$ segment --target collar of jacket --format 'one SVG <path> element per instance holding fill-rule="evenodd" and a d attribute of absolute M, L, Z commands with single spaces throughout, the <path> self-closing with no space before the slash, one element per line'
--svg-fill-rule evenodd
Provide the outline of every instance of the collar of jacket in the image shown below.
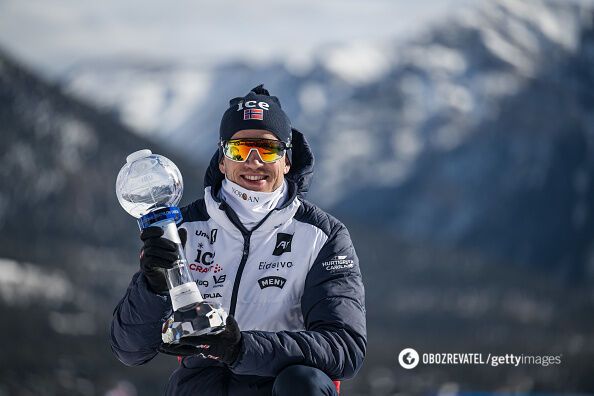
<path fill-rule="evenodd" d="M 243 226 L 231 208 L 223 201 L 219 199 L 213 192 L 212 187 L 209 186 L 205 188 L 204 199 L 207 211 L 211 218 L 224 229 L 231 233 L 245 234 L 249 232 Z M 286 202 L 280 207 L 272 210 L 252 232 L 256 233 L 261 232 L 269 232 L 278 228 L 283 224 L 294 216 L 301 204 L 300 200 L 297 197 L 297 191 L 294 183 L 288 183 L 289 189 L 289 196 Z"/>

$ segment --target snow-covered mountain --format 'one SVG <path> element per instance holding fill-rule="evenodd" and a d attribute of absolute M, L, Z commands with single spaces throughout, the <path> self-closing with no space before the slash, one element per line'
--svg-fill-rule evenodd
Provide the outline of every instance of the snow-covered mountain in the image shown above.
<path fill-rule="evenodd" d="M 473 12 L 461 14 L 449 24 L 436 28 L 401 49 L 399 62 L 382 81 L 369 85 L 350 101 L 346 109 L 337 112 L 325 128 L 337 137 L 346 128 L 364 131 L 371 146 L 357 157 L 325 163 L 327 179 L 337 182 L 339 210 L 378 225 L 385 225 L 406 238 L 451 246 L 461 246 L 519 263 L 556 267 L 574 279 L 581 279 L 593 269 L 588 269 L 594 223 L 594 191 L 590 182 L 594 176 L 592 97 L 588 88 L 594 84 L 594 32 L 592 7 L 569 2 L 517 1 L 491 3 Z M 372 109 L 368 116 L 352 117 L 346 122 L 339 121 L 366 104 Z M 360 180 L 355 187 L 348 180 Z M 369 207 L 382 209 L 369 212 Z"/>
<path fill-rule="evenodd" d="M 220 117 L 229 98 L 246 93 L 261 81 L 280 98 L 294 125 L 308 135 L 317 157 L 316 176 L 310 198 L 349 217 L 389 229 L 410 239 L 463 245 L 493 252 L 520 262 L 547 262 L 551 264 L 584 259 L 567 257 L 565 244 L 557 251 L 538 252 L 542 245 L 551 246 L 561 224 L 556 220 L 562 212 L 565 235 L 583 234 L 591 225 L 590 149 L 581 154 L 560 152 L 566 145 L 585 148 L 591 139 L 592 122 L 589 118 L 587 83 L 591 82 L 592 4 L 585 2 L 500 0 L 464 10 L 407 42 L 353 43 L 323 48 L 311 57 L 264 65 L 233 63 L 205 70 L 170 67 L 152 68 L 145 66 L 88 66 L 73 70 L 64 80 L 69 90 L 121 113 L 123 121 L 147 131 L 195 161 L 205 161 L 213 151 Z M 537 209 L 554 193 L 568 198 L 550 204 L 564 207 Z M 517 222 L 535 224 L 524 227 Z"/>
<path fill-rule="evenodd" d="M 229 99 L 246 93 L 261 82 L 272 92 L 280 97 L 284 108 L 292 119 L 296 127 L 300 127 L 298 118 L 302 115 L 322 116 L 327 109 L 329 100 L 348 100 L 357 88 L 378 79 L 388 71 L 393 60 L 392 55 L 388 56 L 394 50 L 389 43 L 370 43 L 356 42 L 339 46 L 329 46 L 322 48 L 313 55 L 293 56 L 283 61 L 264 64 L 253 64 L 241 61 L 227 63 L 208 68 L 183 65 L 144 63 L 137 61 L 106 61 L 81 64 L 70 69 L 62 78 L 62 83 L 68 93 L 91 102 L 95 106 L 117 114 L 123 123 L 134 129 L 140 134 L 152 136 L 164 143 L 188 155 L 192 161 L 205 163 L 216 146 L 220 117 L 227 107 Z M 315 125 L 306 125 L 303 129 L 312 135 L 318 131 Z"/>
<path fill-rule="evenodd" d="M 594 56 L 593 10 L 588 4 L 535 1 L 495 1 L 434 27 L 407 43 L 359 43 L 323 48 L 313 57 L 263 65 L 233 63 L 202 70 L 186 66 L 95 64 L 73 69 L 65 89 L 103 104 L 103 113 L 81 103 L 0 53 L 0 229 L 0 315 L 21 327 L 5 326 L 0 329 L 4 364 L 0 369 L 0 393 L 17 394 L 80 395 L 103 394 L 123 378 L 137 386 L 138 394 L 159 394 L 176 359 L 163 356 L 140 368 L 122 368 L 110 354 L 106 341 L 110 315 L 137 264 L 138 240 L 134 221 L 119 207 L 114 192 L 115 177 L 128 152 L 147 146 L 174 159 L 184 174 L 186 202 L 200 196 L 202 172 L 185 161 L 201 162 L 210 157 L 226 101 L 263 81 L 281 99 L 295 125 L 309 136 L 317 155 L 318 168 L 310 198 L 323 204 L 347 223 L 357 249 L 365 281 L 369 338 L 367 362 L 356 379 L 343 384 L 348 395 L 426 394 L 440 389 L 589 392 L 592 388 L 593 339 L 592 303 L 594 212 L 593 116 Z M 563 364 L 553 367 L 427 367 L 410 372 L 394 365 L 398 350 L 412 345 L 421 351 L 563 354 Z M 113 119 L 114 114 L 145 129 L 138 137 Z M 170 154 L 147 135 L 185 154 L 185 159 Z M 562 283 L 561 272 L 572 282 Z"/>
<path fill-rule="evenodd" d="M 178 67 L 174 65 L 147 65 L 134 62 L 124 63 L 120 62 L 114 63 L 104 61 L 87 64 L 80 64 L 69 71 L 66 88 L 70 93 L 90 100 L 95 106 L 116 112 L 122 122 L 141 134 L 152 135 L 162 139 L 179 127 L 204 100 L 211 87 L 209 70 L 202 70 L 189 67 Z"/>
<path fill-rule="evenodd" d="M 100 394 L 111 386 L 110 371 L 114 361 L 106 345 L 106 327 L 113 308 L 125 291 L 131 275 L 137 270 L 138 230 L 134 220 L 119 206 L 115 193 L 115 179 L 129 152 L 146 147 L 165 154 L 164 149 L 146 139 L 135 135 L 111 117 L 75 100 L 62 92 L 59 87 L 46 83 L 0 50 L 0 231 L 0 315 L 7 320 L 0 330 L 3 351 L 7 364 L 0 366 L 0 393 L 19 395 L 31 394 L 70 395 Z M 192 181 L 202 177 L 202 172 L 188 165 L 180 158 L 167 153 L 185 173 L 188 200 L 200 193 L 202 187 Z M 163 370 L 161 374 L 155 373 L 153 387 L 166 381 L 168 365 L 161 360 L 154 366 Z M 143 384 L 152 381 L 146 378 L 136 383 Z"/>

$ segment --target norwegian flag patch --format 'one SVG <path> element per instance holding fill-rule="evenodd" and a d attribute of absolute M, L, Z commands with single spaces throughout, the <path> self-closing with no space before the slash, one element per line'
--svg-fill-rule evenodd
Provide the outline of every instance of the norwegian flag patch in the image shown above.
<path fill-rule="evenodd" d="M 261 109 L 245 109 L 244 112 L 243 116 L 243 120 L 263 120 L 263 110 Z"/>

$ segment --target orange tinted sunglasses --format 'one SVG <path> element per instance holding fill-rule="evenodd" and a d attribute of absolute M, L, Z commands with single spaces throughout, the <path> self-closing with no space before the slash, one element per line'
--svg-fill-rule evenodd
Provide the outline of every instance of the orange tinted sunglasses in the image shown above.
<path fill-rule="evenodd" d="M 291 146 L 281 141 L 269 139 L 251 138 L 244 139 L 234 139 L 220 142 L 224 155 L 229 159 L 236 162 L 245 162 L 253 150 L 257 151 L 263 163 L 272 163 L 277 161 L 282 158 Z"/>

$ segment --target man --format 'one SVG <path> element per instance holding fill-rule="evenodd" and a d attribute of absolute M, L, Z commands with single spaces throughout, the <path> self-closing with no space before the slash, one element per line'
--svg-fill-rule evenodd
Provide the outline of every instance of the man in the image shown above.
<path fill-rule="evenodd" d="M 205 196 L 182 209 L 183 221 L 179 227 L 191 271 L 206 301 L 220 302 L 229 315 L 225 330 L 217 335 L 183 338 L 180 345 L 161 344 L 161 325 L 170 315 L 172 309 L 163 270 L 170 267 L 177 257 L 175 244 L 162 237 L 160 228 L 150 227 L 142 232 L 141 270 L 135 274 L 125 295 L 114 312 L 111 331 L 111 347 L 118 359 L 128 365 L 145 364 L 159 352 L 181 356 L 179 368 L 171 375 L 166 395 L 337 395 L 337 387 L 331 382 L 353 377 L 362 365 L 366 348 L 366 331 L 363 286 L 357 257 L 348 232 L 343 224 L 304 199 L 313 171 L 313 156 L 303 135 L 292 127 L 277 98 L 259 85 L 244 97 L 232 99 L 221 121 L 219 150 L 212 159 L 205 177 Z"/>

